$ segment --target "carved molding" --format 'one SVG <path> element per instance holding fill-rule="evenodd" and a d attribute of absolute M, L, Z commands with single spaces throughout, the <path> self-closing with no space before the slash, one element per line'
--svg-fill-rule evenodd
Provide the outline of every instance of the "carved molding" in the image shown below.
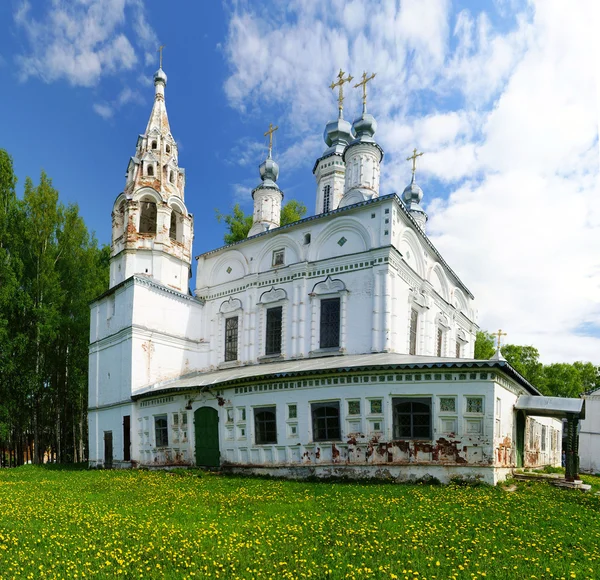
<path fill-rule="evenodd" d="M 280 301 L 287 299 L 287 294 L 285 290 L 281 288 L 275 289 L 273 286 L 271 289 L 265 292 L 260 296 L 259 303 L 263 304 L 267 304 Z"/>
<path fill-rule="evenodd" d="M 220 307 L 219 312 L 223 314 L 232 312 L 238 310 L 242 310 L 242 302 L 238 298 L 234 299 L 230 297 L 229 300 L 223 302 Z"/>
<path fill-rule="evenodd" d="M 346 287 L 343 281 L 339 279 L 332 279 L 329 275 L 325 280 L 316 284 L 315 285 L 310 295 L 312 296 L 317 295 L 330 294 L 334 294 L 347 291 Z"/>

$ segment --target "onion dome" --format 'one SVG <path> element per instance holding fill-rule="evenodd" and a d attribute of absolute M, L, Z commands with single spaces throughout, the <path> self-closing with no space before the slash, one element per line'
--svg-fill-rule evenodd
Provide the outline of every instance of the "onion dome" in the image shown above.
<path fill-rule="evenodd" d="M 325 128 L 323 138 L 329 149 L 326 153 L 333 152 L 339 147 L 341 153 L 347 144 L 351 142 L 353 138 L 352 130 L 352 125 L 340 115 L 337 119 L 328 122 Z"/>
<path fill-rule="evenodd" d="M 363 110 L 363 114 L 354 121 L 353 126 L 353 130 L 356 135 L 356 141 L 363 142 L 374 142 L 373 136 L 377 128 L 377 123 L 374 117 L 370 114 Z"/>
<path fill-rule="evenodd" d="M 167 76 L 165 72 L 163 70 L 161 66 L 155 73 L 154 76 L 154 84 L 158 84 L 156 83 L 161 82 L 165 85 L 167 84 Z"/>
<path fill-rule="evenodd" d="M 411 214 L 415 219 L 420 227 L 424 230 L 428 217 L 426 213 L 420 204 L 423 197 L 423 192 L 419 185 L 415 181 L 415 174 L 413 171 L 411 182 L 404 190 L 401 197 L 402 201 Z"/>
<path fill-rule="evenodd" d="M 259 171 L 261 179 L 263 182 L 262 186 L 266 186 L 277 187 L 276 182 L 278 177 L 279 171 L 279 167 L 277 163 L 269 156 L 265 161 L 263 161 L 259 167 Z"/>
<path fill-rule="evenodd" d="M 423 197 L 423 192 L 419 185 L 415 181 L 415 174 L 413 173 L 411 182 L 404 190 L 402 194 L 401 198 L 405 205 L 410 209 L 414 206 L 419 205 Z"/>

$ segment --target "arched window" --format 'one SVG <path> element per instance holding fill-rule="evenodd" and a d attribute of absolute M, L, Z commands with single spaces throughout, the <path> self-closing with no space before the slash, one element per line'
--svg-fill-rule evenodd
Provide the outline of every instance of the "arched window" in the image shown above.
<path fill-rule="evenodd" d="M 157 210 L 156 203 L 150 199 L 141 200 L 140 206 L 141 205 L 139 233 L 144 234 L 156 234 L 157 220 Z"/>
<path fill-rule="evenodd" d="M 169 144 L 166 144 L 166 153 L 170 153 L 171 152 L 171 148 Z"/>
<path fill-rule="evenodd" d="M 174 171 L 171 170 L 169 173 L 169 179 L 170 183 L 174 184 Z"/>
<path fill-rule="evenodd" d="M 153 150 L 157 149 L 157 141 L 155 140 L 153 140 L 151 146 L 151 147 Z"/>
<path fill-rule="evenodd" d="M 153 165 L 149 164 L 148 163 L 147 170 L 147 175 L 150 176 L 154 176 L 154 169 Z"/>
<path fill-rule="evenodd" d="M 173 208 L 171 213 L 170 222 L 170 228 L 169 235 L 170 239 L 174 240 L 178 240 L 178 218 L 180 214 Z"/>
<path fill-rule="evenodd" d="M 121 235 L 126 232 L 125 213 L 125 203 L 123 200 L 119 206 L 118 211 L 119 217 L 120 231 L 120 235 Z"/>

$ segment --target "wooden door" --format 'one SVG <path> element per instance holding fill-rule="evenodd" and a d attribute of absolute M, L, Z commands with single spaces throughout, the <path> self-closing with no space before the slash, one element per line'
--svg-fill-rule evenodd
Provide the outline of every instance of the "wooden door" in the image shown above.
<path fill-rule="evenodd" d="M 218 413 L 215 409 L 208 407 L 201 407 L 195 411 L 194 415 L 195 429 L 195 453 L 197 466 L 218 467 L 220 463 Z"/>

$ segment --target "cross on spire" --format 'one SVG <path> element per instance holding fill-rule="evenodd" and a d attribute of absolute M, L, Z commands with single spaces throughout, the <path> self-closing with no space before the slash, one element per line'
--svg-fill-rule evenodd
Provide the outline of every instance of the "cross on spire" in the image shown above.
<path fill-rule="evenodd" d="M 502 331 L 500 328 L 497 332 L 492 334 L 496 339 L 497 341 L 497 350 L 499 350 L 501 346 L 501 337 L 507 335 L 507 333 Z"/>
<path fill-rule="evenodd" d="M 159 69 L 162 69 L 163 53 L 163 49 L 164 49 L 166 45 L 160 45 L 158 49 L 159 55 Z"/>
<path fill-rule="evenodd" d="M 412 160 L 412 170 L 413 178 L 416 170 L 416 159 L 424 154 L 423 152 L 417 153 L 417 148 L 414 148 L 413 153 L 413 155 L 406 158 L 407 162 L 408 161 Z"/>
<path fill-rule="evenodd" d="M 343 89 L 344 84 L 353 80 L 353 78 L 350 74 L 344 79 L 344 72 L 341 68 L 337 76 L 338 80 L 337 82 L 332 82 L 330 87 L 333 91 L 337 87 L 339 87 L 338 102 L 339 116 L 342 117 L 343 103 L 344 98 Z"/>
<path fill-rule="evenodd" d="M 367 90 L 367 83 L 373 79 L 374 79 L 377 73 L 373 73 L 369 78 L 366 72 L 363 72 L 362 78 L 363 80 L 355 85 L 354 84 L 354 88 L 358 88 L 358 87 L 362 86 L 363 94 L 362 100 L 363 102 L 363 113 L 366 112 Z"/>
<path fill-rule="evenodd" d="M 270 123 L 269 126 L 269 130 L 267 130 L 264 134 L 265 138 L 268 134 L 269 138 L 269 144 L 268 157 L 271 158 L 272 152 L 273 134 L 277 129 L 278 131 L 278 126 L 273 127 L 272 123 Z"/>

